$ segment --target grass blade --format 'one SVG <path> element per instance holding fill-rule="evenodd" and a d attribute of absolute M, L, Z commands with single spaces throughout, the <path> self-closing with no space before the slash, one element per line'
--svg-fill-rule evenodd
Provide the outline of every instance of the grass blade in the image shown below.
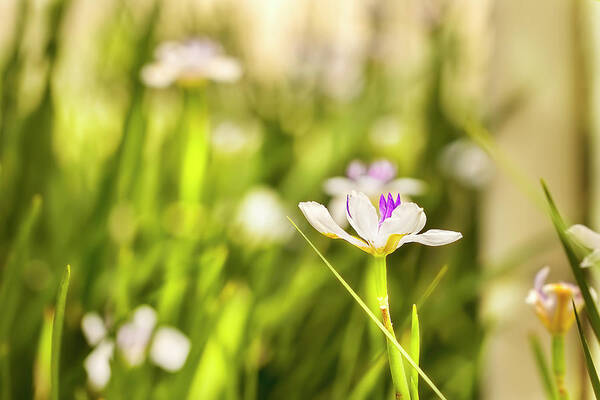
<path fill-rule="evenodd" d="M 540 377 L 542 378 L 542 382 L 548 399 L 553 400 L 558 400 L 558 395 L 547 361 L 545 357 L 537 335 L 529 335 L 530 346 L 534 356 Z"/>
<path fill-rule="evenodd" d="M 66 268 L 59 289 L 53 323 L 52 332 L 51 363 L 51 400 L 59 400 L 59 380 L 60 358 L 61 342 L 63 325 L 67 294 L 70 280 L 70 267 L 68 264 Z"/>
<path fill-rule="evenodd" d="M 417 306 L 413 304 L 412 315 L 411 335 L 410 340 L 410 354 L 413 359 L 418 365 L 420 354 L 420 330 L 417 310 Z M 412 367 L 411 372 L 410 382 L 411 398 L 414 400 L 419 400 L 418 389 L 418 371 Z"/>
<path fill-rule="evenodd" d="M 600 383 L 587 342 L 581 324 L 580 319 L 578 314 L 574 302 L 573 305 L 573 310 L 575 315 L 579 336 L 581 341 L 585 356 L 587 370 L 592 386 L 594 393 L 596 399 L 600 399 Z"/>
<path fill-rule="evenodd" d="M 600 340 L 600 316 L 597 309 L 596 304 L 586 281 L 584 272 L 580 265 L 580 261 L 573 249 L 569 237 L 567 236 L 565 223 L 560 214 L 544 181 L 542 179 L 541 183 L 546 196 L 547 202 L 550 209 L 550 215 L 566 254 L 573 274 L 580 289 L 585 302 L 586 309 L 592 329 L 597 339 Z"/>
<path fill-rule="evenodd" d="M 440 399 L 447 400 L 441 392 L 430 379 L 397 341 L 394 337 L 371 311 L 369 308 L 337 271 L 293 221 L 289 216 L 288 219 L 295 228 L 308 243 L 338 280 L 348 292 L 374 322 L 384 334 L 400 352 L 402 355 L 412 367 L 416 369 L 423 379 L 431 388 Z"/>

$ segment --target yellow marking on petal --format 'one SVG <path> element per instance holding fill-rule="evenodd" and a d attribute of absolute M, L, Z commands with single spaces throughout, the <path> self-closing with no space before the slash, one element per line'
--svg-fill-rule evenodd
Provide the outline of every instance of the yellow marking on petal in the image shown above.
<path fill-rule="evenodd" d="M 376 249 L 377 254 L 386 255 L 387 255 L 395 251 L 397 247 L 398 243 L 406 234 L 393 234 L 389 236 L 385 246 L 381 248 Z"/>

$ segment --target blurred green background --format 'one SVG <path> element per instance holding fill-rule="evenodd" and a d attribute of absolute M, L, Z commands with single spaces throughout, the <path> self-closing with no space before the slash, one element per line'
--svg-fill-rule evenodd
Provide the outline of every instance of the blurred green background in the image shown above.
<path fill-rule="evenodd" d="M 427 190 L 413 199 L 427 211 L 428 227 L 462 231 L 464 238 L 454 245 L 434 249 L 407 244 L 389 258 L 390 303 L 399 339 L 404 335 L 413 302 L 420 304 L 422 367 L 449 399 L 497 398 L 482 392 L 487 334 L 494 324 L 481 316 L 480 304 L 490 282 L 507 277 L 526 260 L 553 245 L 548 224 L 521 242 L 482 261 L 482 222 L 491 220 L 481 206 L 506 199 L 491 182 L 508 169 L 512 187 L 529 188 L 501 155 L 486 129 L 496 133 L 527 107 L 539 88 L 519 76 L 490 103 L 490 74 L 499 68 L 494 38 L 515 48 L 523 65 L 538 65 L 502 30 L 508 15 L 525 19 L 518 7 L 508 11 L 490 1 L 207 1 L 166 1 L 16 0 L 1 4 L 0 57 L 0 399 L 49 399 L 49 328 L 60 279 L 67 263 L 73 268 L 66 311 L 60 379 L 62 399 L 390 399 L 391 385 L 382 336 L 287 221 L 289 215 L 360 294 L 372 303 L 370 257 L 345 243 L 321 237 L 306 222 L 297 208 L 298 201 L 330 202 L 322 184 L 327 178 L 344 175 L 349 161 L 387 159 L 396 164 L 399 176 L 424 180 Z M 117 350 L 110 364 L 111 379 L 101 391 L 89 384 L 83 362 L 94 349 L 85 340 L 80 324 L 85 313 L 96 312 L 106 321 L 109 338 L 145 303 L 156 309 L 158 324 L 176 327 L 188 337 L 192 346 L 182 369 L 168 373 L 147 360 L 132 368 Z M 238 60 L 243 75 L 234 82 L 205 82 L 161 88 L 146 87 L 140 76 L 143 65 L 153 62 L 155 49 L 165 40 L 181 40 L 205 36 L 222 45 L 225 54 Z M 588 93 L 585 51 L 570 43 L 567 61 L 578 92 L 567 99 L 576 111 L 564 133 L 584 137 Z M 526 159 L 545 139 L 522 127 L 515 134 L 535 138 L 523 149 Z M 577 45 L 578 14 L 567 13 L 562 26 Z M 580 172 L 584 161 L 540 150 L 540 158 L 555 157 Z M 544 117 L 559 112 L 560 103 L 541 112 Z M 441 278 L 430 296 L 423 297 L 436 278 Z M 518 194 L 516 204 L 531 204 L 526 196 Z M 422 399 L 434 396 L 424 384 Z M 539 24 L 552 30 L 549 16 Z M 538 39 L 550 47 L 555 37 Z M 524 347 L 516 352 L 530 363 Z M 586 175 L 577 172 L 575 182 L 583 182 Z M 491 159 L 502 160 L 494 173 Z M 514 296 L 520 303 L 526 289 Z M 512 343 L 518 350 L 526 339 Z M 557 197 L 567 198 L 560 186 Z"/>

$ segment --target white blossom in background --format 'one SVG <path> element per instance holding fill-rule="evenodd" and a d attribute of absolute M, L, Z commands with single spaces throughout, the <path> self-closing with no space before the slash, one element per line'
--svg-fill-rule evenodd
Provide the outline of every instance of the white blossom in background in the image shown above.
<path fill-rule="evenodd" d="M 485 151 L 471 141 L 463 139 L 459 139 L 447 145 L 442 154 L 440 164 L 441 169 L 444 173 L 453 178 L 465 186 L 476 189 L 485 186 L 490 180 L 494 173 L 494 166 L 492 161 Z"/>
<path fill-rule="evenodd" d="M 155 50 L 155 61 L 143 67 L 141 77 L 145 84 L 152 87 L 163 88 L 176 84 L 183 86 L 196 86 L 207 80 L 222 82 L 235 82 L 240 78 L 242 71 L 240 64 L 236 59 L 225 55 L 221 46 L 212 40 L 204 38 L 195 38 L 180 42 L 170 41 L 162 44 Z"/>
<path fill-rule="evenodd" d="M 121 326 L 117 332 L 117 346 L 123 356 L 130 366 L 137 366 L 143 363 L 145 359 L 147 347 L 153 332 L 157 319 L 155 310 L 149 306 L 144 305 L 137 308 L 134 313 L 132 320 Z"/>
<path fill-rule="evenodd" d="M 597 265 L 600 260 L 600 234 L 581 224 L 577 224 L 570 227 L 567 231 L 572 236 L 581 244 L 588 249 L 592 251 L 589 255 L 587 255 L 581 263 L 581 267 L 590 267 L 594 265 Z"/>
<path fill-rule="evenodd" d="M 111 340 L 103 340 L 94 349 L 84 360 L 84 365 L 90 386 L 96 390 L 102 390 L 107 384 L 110 379 L 111 371 L 110 362 L 113 356 L 114 348 L 114 342 Z"/>
<path fill-rule="evenodd" d="M 97 345 L 106 337 L 107 333 L 107 329 L 104 321 L 98 313 L 94 312 L 87 312 L 83 317 L 81 323 L 81 328 L 84 336 L 88 344 L 93 347 Z"/>
<path fill-rule="evenodd" d="M 322 234 L 330 238 L 344 240 L 366 252 L 375 256 L 384 256 L 390 254 L 406 243 L 415 242 L 430 246 L 440 246 L 454 242 L 462 238 L 462 233 L 446 230 L 432 229 L 420 234 L 426 223 L 426 216 L 422 208 L 412 202 L 402 203 L 399 194 L 395 199 L 389 192 L 387 198 L 382 193 L 379 202 L 379 215 L 368 196 L 363 193 L 354 191 L 346 197 L 346 218 L 359 237 L 351 235 L 345 231 L 334 221 L 326 208 L 322 205 L 313 201 L 299 203 L 299 207 L 310 224 Z"/>
<path fill-rule="evenodd" d="M 228 121 L 223 121 L 216 126 L 212 132 L 211 138 L 211 142 L 215 152 L 227 155 L 234 155 L 249 151 L 256 150 L 260 144 L 260 136 L 255 127 L 244 127 L 234 122 Z"/>
<path fill-rule="evenodd" d="M 176 372 L 184 365 L 190 350 L 190 341 L 185 335 L 175 328 L 169 327 L 161 327 L 157 329 L 152 342 L 150 352 L 150 358 L 153 363 L 167 371 L 172 372 Z"/>
<path fill-rule="evenodd" d="M 291 227 L 286 218 L 286 210 L 282 201 L 277 192 L 269 188 L 263 187 L 259 187 L 248 192 L 242 200 L 237 212 L 235 220 L 235 225 L 238 229 L 235 234 L 240 234 L 245 243 L 249 243 L 253 245 L 260 245 L 284 242 L 289 238 L 292 232 Z"/>
<path fill-rule="evenodd" d="M 368 165 L 358 160 L 354 160 L 348 165 L 345 177 L 335 177 L 328 179 L 324 182 L 324 191 L 333 198 L 329 204 L 329 209 L 334 220 L 338 224 L 343 227 L 347 226 L 346 213 L 346 196 L 354 190 L 366 194 L 374 203 L 378 201 L 378 197 L 383 193 L 391 193 L 395 196 L 399 194 L 404 201 L 410 200 L 410 196 L 422 194 L 425 190 L 426 185 L 423 181 L 412 178 L 396 178 L 396 168 L 392 163 L 386 160 L 378 160 Z"/>

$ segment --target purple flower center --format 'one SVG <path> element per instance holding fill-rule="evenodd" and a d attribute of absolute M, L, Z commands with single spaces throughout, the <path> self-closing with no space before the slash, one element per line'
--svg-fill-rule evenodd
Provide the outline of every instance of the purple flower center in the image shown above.
<path fill-rule="evenodd" d="M 384 221 L 386 219 L 390 217 L 395 209 L 401 204 L 401 199 L 399 193 L 395 201 L 391 193 L 388 193 L 387 198 L 382 193 L 379 201 L 380 219 L 379 224 L 380 226 Z"/>

